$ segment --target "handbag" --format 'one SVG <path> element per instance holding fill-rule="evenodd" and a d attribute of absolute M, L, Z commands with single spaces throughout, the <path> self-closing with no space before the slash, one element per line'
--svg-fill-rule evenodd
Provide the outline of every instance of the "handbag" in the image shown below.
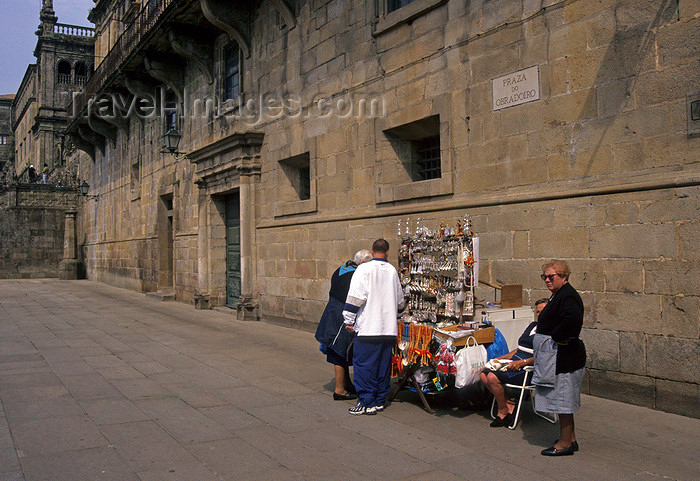
<path fill-rule="evenodd" d="M 455 357 L 455 362 L 457 366 L 457 371 L 455 381 L 455 388 L 461 388 L 479 382 L 481 373 L 487 361 L 487 355 L 486 350 L 483 345 L 478 344 L 474 337 L 470 336 L 467 340 L 466 346 L 457 353 Z M 474 345 L 470 345 L 470 340 L 474 340 Z"/>

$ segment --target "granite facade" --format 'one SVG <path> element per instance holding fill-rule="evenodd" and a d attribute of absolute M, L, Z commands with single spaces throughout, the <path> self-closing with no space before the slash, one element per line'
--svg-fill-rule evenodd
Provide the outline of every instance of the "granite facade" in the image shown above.
<path fill-rule="evenodd" d="M 161 116 L 141 120 L 132 116 L 91 143 L 80 165 L 99 197 L 83 202 L 77 219 L 89 278 L 144 291 L 174 289 L 177 299 L 188 302 L 204 294 L 214 306 L 226 303 L 226 198 L 240 197 L 240 248 L 241 308 L 253 316 L 313 329 L 325 305 L 330 276 L 337 266 L 378 237 L 388 238 L 396 258 L 397 220 L 409 218 L 432 227 L 471 215 L 474 230 L 482 239 L 480 279 L 523 284 L 525 304 L 547 294 L 538 276 L 544 260 L 564 257 L 572 267 L 571 284 L 581 292 L 586 306 L 584 334 L 590 356 L 586 392 L 697 417 L 699 379 L 683 366 L 697 358 L 700 348 L 698 230 L 700 137 L 689 132 L 688 96 L 700 90 L 699 5 L 697 1 L 489 1 L 417 0 L 391 13 L 383 1 L 299 0 L 295 2 L 263 1 L 225 15 L 217 10 L 220 1 L 206 0 L 210 13 L 199 11 L 200 2 L 172 2 L 152 24 L 161 35 L 136 46 L 136 56 L 123 62 L 123 75 L 145 83 L 143 52 L 160 49 L 160 61 L 173 57 L 178 20 L 195 22 L 207 34 L 190 40 L 207 55 L 202 63 L 184 54 L 156 72 L 178 94 L 180 149 L 188 158 L 161 152 L 167 125 Z M 539 100 L 495 110 L 493 80 L 536 65 Z M 441 173 L 437 178 L 416 180 L 411 148 L 424 138 L 438 138 Z M 240 97 L 223 103 L 224 48 L 233 36 L 241 41 Z M 97 68 L 104 81 L 94 89 L 95 96 L 124 91 L 123 80 Z M 97 35 L 112 17 L 105 1 L 98 2 Z M 69 129 L 88 128 L 87 120 L 75 118 Z M 102 52 L 117 40 L 99 37 Z M 684 393 L 678 404 L 668 401 L 675 391 Z M 492 290 L 480 288 L 477 297 L 490 298 Z M 214 20 L 232 28 L 226 33 Z"/>

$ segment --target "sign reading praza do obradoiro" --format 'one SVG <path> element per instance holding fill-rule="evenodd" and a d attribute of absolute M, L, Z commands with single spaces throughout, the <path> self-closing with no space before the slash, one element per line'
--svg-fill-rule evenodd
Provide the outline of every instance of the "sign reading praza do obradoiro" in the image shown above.
<path fill-rule="evenodd" d="M 540 98 L 539 72 L 539 66 L 534 66 L 529 68 L 517 71 L 507 75 L 492 79 L 493 107 L 494 111 L 537 100 Z"/>

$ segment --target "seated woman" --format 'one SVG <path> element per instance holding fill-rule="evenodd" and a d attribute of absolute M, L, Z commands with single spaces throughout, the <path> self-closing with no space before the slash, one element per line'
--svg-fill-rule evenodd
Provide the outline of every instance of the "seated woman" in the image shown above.
<path fill-rule="evenodd" d="M 496 359 L 507 359 L 511 361 L 507 366 L 506 371 L 493 371 L 486 368 L 480 375 L 481 381 L 484 385 L 494 396 L 498 409 L 497 416 L 489 426 L 493 427 L 509 426 L 512 421 L 512 413 L 515 405 L 506 399 L 503 383 L 522 383 L 526 373 L 523 368 L 529 365 L 533 365 L 533 340 L 537 326 L 537 318 L 549 300 L 544 298 L 535 301 L 535 320 L 527 326 L 518 341 L 518 348 Z"/>

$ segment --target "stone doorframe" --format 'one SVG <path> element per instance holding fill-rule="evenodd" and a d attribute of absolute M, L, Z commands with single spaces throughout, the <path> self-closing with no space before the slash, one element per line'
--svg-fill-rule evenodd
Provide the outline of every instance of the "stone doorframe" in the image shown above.
<path fill-rule="evenodd" d="M 194 296 L 205 300 L 202 305 L 222 305 L 226 293 L 225 271 L 223 276 L 218 269 L 225 261 L 225 244 L 219 237 L 225 236 L 222 202 L 223 196 L 236 192 L 240 195 L 241 263 L 241 296 L 236 307 L 239 320 L 256 320 L 260 318 L 258 297 L 255 290 L 256 245 L 255 236 L 256 219 L 255 214 L 257 185 L 260 181 L 261 163 L 260 153 L 264 136 L 260 131 L 233 134 L 188 154 L 188 159 L 196 166 L 195 181 L 199 188 L 198 210 L 198 292 Z"/>

